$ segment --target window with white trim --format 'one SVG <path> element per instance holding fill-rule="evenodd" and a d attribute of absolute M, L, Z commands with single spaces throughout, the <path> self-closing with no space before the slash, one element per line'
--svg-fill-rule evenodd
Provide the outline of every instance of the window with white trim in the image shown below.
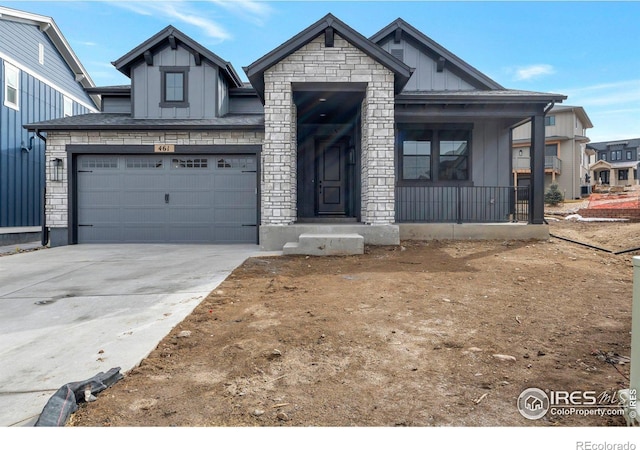
<path fill-rule="evenodd" d="M 66 96 L 63 96 L 63 111 L 64 117 L 69 117 L 73 115 L 73 103 L 72 99 Z"/>
<path fill-rule="evenodd" d="M 38 58 L 39 64 L 44 65 L 44 59 L 45 55 L 44 50 L 44 45 L 41 43 L 39 43 L 38 46 Z"/>
<path fill-rule="evenodd" d="M 4 105 L 15 110 L 19 110 L 19 77 L 20 73 L 19 69 L 5 61 L 4 64 Z"/>

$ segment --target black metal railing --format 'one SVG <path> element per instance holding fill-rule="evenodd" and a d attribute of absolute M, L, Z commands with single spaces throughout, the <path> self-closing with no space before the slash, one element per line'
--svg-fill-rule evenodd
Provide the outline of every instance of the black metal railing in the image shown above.
<path fill-rule="evenodd" d="M 396 188 L 396 222 L 410 223 L 497 223 L 529 221 L 529 187 L 505 187 L 481 186 L 477 187 L 457 186 L 401 186 Z"/>

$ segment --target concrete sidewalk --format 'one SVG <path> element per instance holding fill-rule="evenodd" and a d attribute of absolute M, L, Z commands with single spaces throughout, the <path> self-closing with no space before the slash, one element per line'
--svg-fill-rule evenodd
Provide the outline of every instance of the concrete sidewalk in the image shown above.
<path fill-rule="evenodd" d="M 0 426 L 30 426 L 35 423 L 44 406 L 53 393 L 66 383 L 83 380 L 115 367 L 121 367 L 122 374 L 133 368 L 231 272 L 247 258 L 261 253 L 257 245 L 75 245 L 15 254 L 0 257 Z"/>

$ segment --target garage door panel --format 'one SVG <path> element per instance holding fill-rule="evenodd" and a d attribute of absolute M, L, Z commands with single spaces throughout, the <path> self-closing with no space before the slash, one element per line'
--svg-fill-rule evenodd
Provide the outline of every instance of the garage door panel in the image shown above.
<path fill-rule="evenodd" d="M 121 208 L 121 214 L 119 222 L 124 225 L 129 224 L 137 224 L 138 226 L 146 224 L 151 227 L 158 223 L 163 224 L 166 222 L 166 209 L 162 207 L 154 207 L 150 206 L 138 207 L 131 207 L 125 206 Z"/>
<path fill-rule="evenodd" d="M 223 224 L 216 227 L 216 239 L 218 242 L 233 243 L 243 243 L 255 241 L 256 229 L 255 227 L 247 226 L 240 227 L 233 225 L 224 226 Z"/>
<path fill-rule="evenodd" d="M 230 157 L 215 155 L 129 155 L 108 155 L 104 156 L 82 155 L 78 157 L 78 183 L 77 187 L 78 225 L 78 235 L 78 242 L 150 242 L 255 243 L 257 238 L 256 173 L 244 171 L 256 167 L 256 158 L 252 156 Z"/>
<path fill-rule="evenodd" d="M 135 172 L 131 172 L 122 177 L 121 184 L 123 189 L 134 191 L 159 191 L 164 189 L 166 184 L 162 173 L 158 174 L 156 173 L 152 174 Z"/>
<path fill-rule="evenodd" d="M 123 224 L 121 230 L 122 240 L 119 242 L 132 243 L 162 243 L 166 242 L 166 230 L 163 224 L 154 225 L 144 224 Z"/>

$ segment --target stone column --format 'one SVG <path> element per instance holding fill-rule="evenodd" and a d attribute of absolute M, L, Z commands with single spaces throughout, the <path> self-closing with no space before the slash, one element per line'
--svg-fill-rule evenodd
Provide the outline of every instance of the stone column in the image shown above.
<path fill-rule="evenodd" d="M 368 224 L 383 225 L 395 223 L 395 193 L 394 108 L 393 73 L 381 73 L 375 75 L 367 87 L 362 114 L 362 217 L 362 221 Z"/>
<path fill-rule="evenodd" d="M 295 119 L 292 115 L 292 110 L 296 107 L 293 103 L 291 82 L 276 73 L 267 72 L 265 74 L 265 136 L 262 155 L 263 164 L 262 169 L 262 204 L 261 219 L 263 225 L 285 225 L 292 224 L 296 217 L 295 191 L 296 183 L 295 178 L 296 168 L 295 129 Z"/>

